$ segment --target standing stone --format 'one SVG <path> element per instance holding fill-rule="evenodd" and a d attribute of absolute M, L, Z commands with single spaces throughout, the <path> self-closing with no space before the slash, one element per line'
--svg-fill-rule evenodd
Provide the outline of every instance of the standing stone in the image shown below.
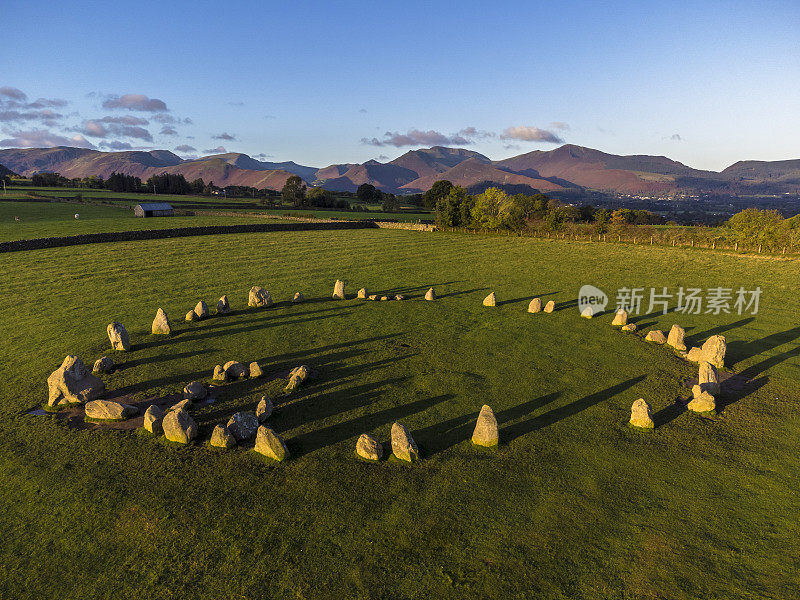
<path fill-rule="evenodd" d="M 666 338 L 663 332 L 659 330 L 652 330 L 647 333 L 645 340 L 651 342 L 662 345 L 666 342 Z"/>
<path fill-rule="evenodd" d="M 555 309 L 555 302 L 551 299 L 545 306 L 543 312 L 548 313 L 552 313 Z"/>
<path fill-rule="evenodd" d="M 708 392 L 703 390 L 700 395 L 688 403 L 689 410 L 700 413 L 710 412 L 715 410 L 715 398 Z"/>
<path fill-rule="evenodd" d="M 622 327 L 627 325 L 628 319 L 628 315 L 627 311 L 620 309 L 616 313 L 614 318 L 612 322 L 612 326 Z"/>
<path fill-rule="evenodd" d="M 201 319 L 207 318 L 210 313 L 207 304 L 202 300 L 197 303 L 194 309 L 195 314 Z"/>
<path fill-rule="evenodd" d="M 119 421 L 124 420 L 136 414 L 139 411 L 135 407 L 108 400 L 94 400 L 86 403 L 85 408 L 85 415 L 87 418 L 107 421 Z"/>
<path fill-rule="evenodd" d="M 290 377 L 289 382 L 284 391 L 290 392 L 293 391 L 301 385 L 306 379 L 310 373 L 309 366 L 303 365 L 293 369 L 290 373 Z"/>
<path fill-rule="evenodd" d="M 492 307 L 496 306 L 496 296 L 494 292 L 491 292 L 483 301 L 483 305 L 488 307 Z"/>
<path fill-rule="evenodd" d="M 182 399 L 184 400 L 179 401 L 168 408 L 166 412 L 176 411 L 181 409 L 188 411 L 193 405 L 191 400 L 187 398 Z"/>
<path fill-rule="evenodd" d="M 594 311 L 591 307 L 587 306 L 580 314 L 581 317 L 584 318 L 588 319 L 592 319 L 594 315 Z"/>
<path fill-rule="evenodd" d="M 105 391 L 105 384 L 97 377 L 89 373 L 81 360 L 77 356 L 69 355 L 64 360 L 59 368 L 52 372 L 47 381 L 48 385 L 48 406 L 53 407 L 61 404 L 84 403 L 98 398 Z"/>
<path fill-rule="evenodd" d="M 699 368 L 698 384 L 700 388 L 701 392 L 707 392 L 713 396 L 718 397 L 720 393 L 720 386 L 717 368 L 709 362 L 705 361 L 700 363 Z"/>
<path fill-rule="evenodd" d="M 196 313 L 194 309 L 193 309 L 189 311 L 188 311 L 185 317 L 185 321 L 190 322 L 199 320 L 199 316 Z"/>
<path fill-rule="evenodd" d="M 726 338 L 721 335 L 716 335 L 709 338 L 702 346 L 702 359 L 710 363 L 717 368 L 720 369 L 724 367 L 724 360 L 726 352 Z"/>
<path fill-rule="evenodd" d="M 335 284 L 334 291 L 332 296 L 334 300 L 345 300 L 345 293 L 344 288 L 345 284 L 344 281 L 337 280 Z"/>
<path fill-rule="evenodd" d="M 688 352 L 685 357 L 687 361 L 698 363 L 703 361 L 703 355 L 702 348 L 698 347 L 692 347 Z"/>
<path fill-rule="evenodd" d="M 222 315 L 230 313 L 231 309 L 230 308 L 228 299 L 226 295 L 223 295 L 218 301 L 216 311 L 217 315 Z"/>
<path fill-rule="evenodd" d="M 193 381 L 185 386 L 184 391 L 184 398 L 193 401 L 205 399 L 208 394 L 206 387 L 200 381 Z"/>
<path fill-rule="evenodd" d="M 533 298 L 529 304 L 528 311 L 530 313 L 537 313 L 542 311 L 542 302 L 540 298 Z"/>
<path fill-rule="evenodd" d="M 628 333 L 632 333 L 632 332 L 636 331 L 637 327 L 635 323 L 628 323 L 621 328 L 621 331 Z"/>
<path fill-rule="evenodd" d="M 226 362 L 223 368 L 228 378 L 234 379 L 244 377 L 248 375 L 248 370 L 246 366 L 242 363 L 234 360 Z"/>
<path fill-rule="evenodd" d="M 214 369 L 213 376 L 214 381 L 223 381 L 227 380 L 227 375 L 224 369 L 221 365 L 216 365 Z"/>
<path fill-rule="evenodd" d="M 159 308 L 152 324 L 151 330 L 152 334 L 160 334 L 169 335 L 171 332 L 171 324 L 165 312 L 162 308 Z"/>
<path fill-rule="evenodd" d="M 158 406 L 154 404 L 149 406 L 145 412 L 143 425 L 145 429 L 151 433 L 159 434 L 163 431 L 162 426 L 162 421 L 164 417 L 164 411 Z"/>
<path fill-rule="evenodd" d="M 358 290 L 357 294 L 357 298 L 360 299 L 366 299 L 368 295 L 366 288 L 362 288 Z"/>
<path fill-rule="evenodd" d="M 104 373 L 111 373 L 114 369 L 114 363 L 112 359 L 108 356 L 104 356 L 95 362 L 93 368 L 93 372 Z"/>
<path fill-rule="evenodd" d="M 472 437 L 472 443 L 476 445 L 488 447 L 496 447 L 499 442 L 499 434 L 497 420 L 491 408 L 487 405 L 483 405 L 480 411 Z"/>
<path fill-rule="evenodd" d="M 186 444 L 193 440 L 197 435 L 198 431 L 198 427 L 196 423 L 189 413 L 184 408 L 167 412 L 162 421 L 162 426 L 166 439 L 170 441 Z"/>
<path fill-rule="evenodd" d="M 249 290 L 248 306 L 253 307 L 269 307 L 273 305 L 273 301 L 269 292 L 266 290 L 258 286 L 254 286 Z"/>
<path fill-rule="evenodd" d="M 365 459 L 373 461 L 378 461 L 382 458 L 383 452 L 383 446 L 368 434 L 362 434 L 357 441 L 356 451 L 359 456 Z"/>
<path fill-rule="evenodd" d="M 425 300 L 428 301 L 433 301 L 437 299 L 437 297 L 433 287 L 432 287 L 426 292 L 425 296 Z"/>
<path fill-rule="evenodd" d="M 289 452 L 284 442 L 280 436 L 269 427 L 262 425 L 258 427 L 255 445 L 255 451 L 267 457 L 280 462 L 284 460 L 289 456 Z"/>
<path fill-rule="evenodd" d="M 304 297 L 302 293 L 300 292 L 296 292 L 293 297 L 292 300 L 293 303 L 300 303 L 304 301 Z"/>
<path fill-rule="evenodd" d="M 268 396 L 263 396 L 257 405 L 255 413 L 258 419 L 259 423 L 262 423 L 268 419 L 272 415 L 274 408 L 272 400 Z"/>
<path fill-rule="evenodd" d="M 409 462 L 413 462 L 419 459 L 419 454 L 418 449 L 408 429 L 399 422 L 395 422 L 392 427 L 391 432 L 391 443 L 393 453 L 398 459 Z"/>
<path fill-rule="evenodd" d="M 130 351 L 130 343 L 128 334 L 124 326 L 121 323 L 113 322 L 107 326 L 107 333 L 113 349 L 120 351 Z"/>
<path fill-rule="evenodd" d="M 263 372 L 258 362 L 250 362 L 248 369 L 249 373 L 249 378 L 259 378 L 263 376 Z"/>
<path fill-rule="evenodd" d="M 246 411 L 242 411 L 234 414 L 227 423 L 227 428 L 236 440 L 239 442 L 252 438 L 259 426 L 259 421 L 255 414 Z"/>
<path fill-rule="evenodd" d="M 236 445 L 235 439 L 228 429 L 226 425 L 222 424 L 217 424 L 212 432 L 210 443 L 210 446 L 228 449 Z"/>
<path fill-rule="evenodd" d="M 682 352 L 686 351 L 686 346 L 684 342 L 685 330 L 677 324 L 673 324 L 669 332 L 666 343 L 677 351 Z"/>
<path fill-rule="evenodd" d="M 640 398 L 632 404 L 631 410 L 630 425 L 635 427 L 647 429 L 654 429 L 654 423 L 652 419 L 652 412 L 650 406 L 644 399 Z"/>

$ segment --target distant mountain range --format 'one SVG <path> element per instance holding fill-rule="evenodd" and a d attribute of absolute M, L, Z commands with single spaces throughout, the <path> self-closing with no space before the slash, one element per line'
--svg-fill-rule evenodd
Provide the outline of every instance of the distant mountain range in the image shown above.
<path fill-rule="evenodd" d="M 393 160 L 383 163 L 373 160 L 360 164 L 335 164 L 320 169 L 291 162 L 263 162 L 241 153 L 228 153 L 187 160 L 165 150 L 108 152 L 68 147 L 13 149 L 0 150 L 0 164 L 25 177 L 40 172 L 57 172 L 69 178 L 97 175 L 105 178 L 115 171 L 145 178 L 164 172 L 182 174 L 189 180 L 199 178 L 219 186 L 238 185 L 280 190 L 289 176 L 297 174 L 310 185 L 319 185 L 334 191 L 355 191 L 361 184 L 368 183 L 384 191 L 403 194 L 426 191 L 438 180 L 444 179 L 473 190 L 481 190 L 491 185 L 504 186 L 516 190 L 528 188 L 545 192 L 579 192 L 583 190 L 663 196 L 678 193 L 714 192 L 744 194 L 800 194 L 800 159 L 780 161 L 740 161 L 720 172 L 697 170 L 663 156 L 636 155 L 619 156 L 584 147 L 568 144 L 550 151 L 534 151 L 495 162 L 475 151 L 437 146 L 408 152 Z"/>

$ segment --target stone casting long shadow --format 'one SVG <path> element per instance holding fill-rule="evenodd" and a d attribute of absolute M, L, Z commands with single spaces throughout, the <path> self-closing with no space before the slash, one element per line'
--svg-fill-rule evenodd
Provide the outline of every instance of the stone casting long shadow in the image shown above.
<path fill-rule="evenodd" d="M 786 331 L 774 333 L 757 340 L 745 341 L 734 340 L 728 344 L 727 355 L 731 364 L 735 364 L 786 344 L 790 344 L 800 339 L 800 325 Z M 799 349 L 800 345 L 792 349 L 785 351 L 774 357 L 770 357 L 758 364 L 747 368 L 748 377 L 753 377 L 770 367 L 796 355 L 792 353 Z M 767 366 L 759 367 L 764 362 Z M 776 360 L 777 357 L 783 357 Z"/>

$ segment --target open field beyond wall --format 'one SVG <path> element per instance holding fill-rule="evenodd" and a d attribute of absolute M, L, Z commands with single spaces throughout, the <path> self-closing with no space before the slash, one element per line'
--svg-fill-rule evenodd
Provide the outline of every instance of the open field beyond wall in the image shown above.
<path fill-rule="evenodd" d="M 0 359 L 6 370 L 0 384 L 0 596 L 12 598 L 464 598 L 796 598 L 800 593 L 800 391 L 800 325 L 798 318 L 799 261 L 745 257 L 695 250 L 525 238 L 378 230 L 247 234 L 90 245 L 7 254 L 1 260 Z M 144 433 L 74 430 L 52 417 L 23 414 L 46 399 L 46 376 L 70 353 L 89 363 L 110 352 L 104 328 L 114 319 L 126 324 L 134 351 L 110 354 L 122 368 L 104 379 L 108 387 L 141 399 L 177 392 L 193 379 L 209 380 L 214 366 L 229 360 L 258 361 L 269 375 L 308 363 L 321 375 L 291 398 L 278 397 L 282 383 L 269 377 L 225 384 L 213 404 L 195 410 L 200 442 L 178 449 Z M 595 284 L 613 296 L 617 287 L 762 287 L 759 314 L 650 314 L 633 317 L 642 331 L 682 324 L 692 345 L 718 332 L 728 337 L 728 366 L 748 382 L 742 393 L 729 393 L 715 420 L 674 409 L 696 367 L 638 337 L 613 330 L 610 313 L 590 321 L 579 318 L 574 299 L 584 283 Z M 276 467 L 246 448 L 213 452 L 206 444 L 214 425 L 241 409 L 252 409 L 264 393 L 276 396 L 277 410 L 270 423 L 286 439 L 292 459 Z M 354 458 L 356 437 L 366 431 L 385 443 L 395 419 L 407 424 L 421 449 L 422 462 L 366 464 Z M 501 446 L 495 451 L 477 450 L 468 442 L 479 408 L 490 403 L 501 424 Z M 404 293 L 405 302 L 329 301 L 335 279 L 346 278 L 350 295 L 363 285 L 373 293 Z M 180 318 L 202 298 L 212 306 L 227 293 L 235 314 L 187 324 Z M 653 406 L 657 428 L 648 435 L 627 428 L 631 403 L 641 396 Z M 281 303 L 268 310 L 246 310 L 247 290 L 261 284 Z M 158 306 L 166 309 L 179 333 L 168 338 L 150 336 L 150 324 Z M 526 313 L 533 296 L 558 302 L 552 315 Z M 493 289 L 501 305 L 485 309 L 480 302 Z M 431 285 L 442 298 L 432 303 L 419 299 Z M 299 289 L 309 301 L 296 305 L 286 302 Z"/>

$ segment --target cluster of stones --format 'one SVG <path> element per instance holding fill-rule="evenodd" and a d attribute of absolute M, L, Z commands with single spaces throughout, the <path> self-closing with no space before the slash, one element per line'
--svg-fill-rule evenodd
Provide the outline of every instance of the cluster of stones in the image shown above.
<path fill-rule="evenodd" d="M 205 301 L 200 300 L 195 307 L 186 314 L 185 319 L 188 322 L 200 320 L 210 317 L 210 311 Z M 217 302 L 216 315 L 228 315 L 231 311 L 227 296 L 223 295 Z M 156 331 L 156 323 L 154 320 L 153 327 L 153 333 L 165 333 L 162 331 Z M 166 315 L 164 314 L 162 319 L 166 320 Z M 168 320 L 166 329 L 169 329 Z M 158 313 L 156 319 L 160 319 Z M 158 312 L 163 313 L 160 308 Z M 169 331 L 164 332 L 169 334 Z"/>
<path fill-rule="evenodd" d="M 263 376 L 263 371 L 258 362 L 252 362 L 248 364 L 233 360 L 231 360 L 222 365 L 216 365 L 213 371 L 212 378 L 216 381 L 226 381 L 246 378 L 255 379 Z"/>
<path fill-rule="evenodd" d="M 528 306 L 527 313 L 540 313 L 538 312 L 550 313 L 554 312 L 555 308 L 555 302 L 551 300 L 546 303 L 543 308 L 542 300 L 537 297 L 531 300 Z"/>

